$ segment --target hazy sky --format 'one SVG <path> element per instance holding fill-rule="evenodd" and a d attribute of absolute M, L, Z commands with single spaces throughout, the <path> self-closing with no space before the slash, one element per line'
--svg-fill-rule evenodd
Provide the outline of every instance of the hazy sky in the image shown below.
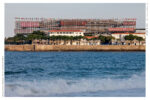
<path fill-rule="evenodd" d="M 38 4 L 32 3 L 21 3 L 23 4 L 17 3 L 8 3 L 6 4 L 5 5 L 5 37 L 9 37 L 14 35 L 15 19 L 15 17 L 35 17 L 54 18 L 127 18 L 137 18 L 137 28 L 145 28 L 145 4 L 143 3 L 66 3 L 46 3 L 48 4 L 42 3 L 36 3 Z"/>

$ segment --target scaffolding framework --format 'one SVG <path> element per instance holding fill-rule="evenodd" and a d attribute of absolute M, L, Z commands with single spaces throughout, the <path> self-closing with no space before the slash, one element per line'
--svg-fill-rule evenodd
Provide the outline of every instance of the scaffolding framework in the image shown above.
<path fill-rule="evenodd" d="M 15 34 L 28 34 L 38 30 L 46 32 L 50 30 L 84 30 L 86 34 L 87 33 L 99 33 L 99 34 L 115 32 L 134 32 L 136 27 L 136 18 L 132 18 L 116 19 L 118 18 L 112 19 L 63 19 L 45 18 L 22 18 L 16 17 L 15 20 Z"/>

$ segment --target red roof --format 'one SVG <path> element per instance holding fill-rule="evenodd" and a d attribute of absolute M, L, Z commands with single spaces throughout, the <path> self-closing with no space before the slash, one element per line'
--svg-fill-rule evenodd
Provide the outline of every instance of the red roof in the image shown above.
<path fill-rule="evenodd" d="M 111 33 L 114 34 L 146 34 L 144 33 Z"/>
<path fill-rule="evenodd" d="M 78 30 L 49 30 L 49 32 L 82 32 L 84 31 Z"/>
<path fill-rule="evenodd" d="M 85 36 L 85 38 L 90 39 L 94 38 L 98 38 L 98 36 Z"/>
<path fill-rule="evenodd" d="M 134 28 L 108 28 L 108 30 L 112 32 L 115 31 L 134 31 Z"/>

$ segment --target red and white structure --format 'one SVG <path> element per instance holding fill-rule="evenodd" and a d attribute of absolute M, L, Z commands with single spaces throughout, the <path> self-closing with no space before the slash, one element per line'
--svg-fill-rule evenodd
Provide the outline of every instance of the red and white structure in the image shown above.
<path fill-rule="evenodd" d="M 15 28 L 14 30 L 15 34 L 29 34 L 33 32 L 34 31 L 38 31 L 38 30 L 42 31 L 47 32 L 50 30 L 75 30 L 73 31 L 80 30 L 84 30 L 85 34 L 96 34 L 119 33 L 124 33 L 128 32 L 130 33 L 134 33 L 136 29 L 136 18 L 132 18 L 116 19 L 63 19 L 45 18 L 28 18 L 16 17 L 15 20 Z"/>

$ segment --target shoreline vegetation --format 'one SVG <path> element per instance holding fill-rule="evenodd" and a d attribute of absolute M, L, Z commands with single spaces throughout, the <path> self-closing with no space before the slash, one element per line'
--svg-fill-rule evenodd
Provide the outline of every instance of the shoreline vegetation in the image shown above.
<path fill-rule="evenodd" d="M 108 36 L 98 35 L 100 36 L 91 36 L 93 38 L 88 38 L 89 36 L 74 36 L 75 37 L 69 36 L 49 36 L 43 32 L 39 31 L 35 31 L 31 34 L 25 35 L 20 34 L 16 34 L 14 37 L 10 37 L 6 39 L 5 40 L 5 50 L 8 51 L 145 51 L 145 45 L 140 45 L 140 42 L 143 41 L 143 38 L 138 36 L 130 35 L 125 36 L 125 42 L 123 42 L 120 40 L 118 40 L 114 46 L 113 41 L 116 39 L 110 35 Z M 137 40 L 139 45 L 135 45 L 134 41 Z"/>
<path fill-rule="evenodd" d="M 21 34 L 17 34 L 13 37 L 5 38 L 5 44 L 19 45 L 24 44 L 33 44 L 34 41 L 41 41 L 41 40 L 48 41 L 53 41 L 53 43 L 49 43 L 49 42 L 47 44 L 55 45 L 55 42 L 59 41 L 63 41 L 64 42 L 63 45 L 67 45 L 66 41 L 70 41 L 70 44 L 71 46 L 73 41 L 78 41 L 79 43 L 79 44 L 75 44 L 79 46 L 81 41 L 84 40 L 87 42 L 94 41 L 98 42 L 98 41 L 100 42 L 95 44 L 98 45 L 96 44 L 101 45 L 112 45 L 115 40 L 115 45 L 121 45 L 127 42 L 129 42 L 126 44 L 130 45 L 134 45 L 133 41 L 137 41 L 139 42 L 138 44 L 140 45 L 142 41 L 146 41 L 143 38 L 135 35 L 130 34 L 125 36 L 124 39 L 125 40 L 118 39 L 114 39 L 116 38 L 110 35 L 105 36 L 101 35 L 97 36 L 88 36 L 90 35 L 84 36 L 50 36 L 47 34 L 41 31 L 34 31 L 33 33 L 25 35 Z M 39 43 L 37 42 L 37 44 L 42 44 L 44 43 Z M 92 44 L 87 44 L 90 45 L 94 45 Z"/>
<path fill-rule="evenodd" d="M 101 41 L 101 44 L 109 44 L 110 46 L 112 39 L 116 39 L 114 37 L 110 36 L 102 36 L 104 35 L 97 36 L 93 36 L 87 35 L 87 37 L 85 36 L 64 36 L 66 35 L 62 36 L 50 36 L 47 34 L 41 31 L 35 31 L 31 34 L 25 35 L 21 34 L 17 34 L 13 37 L 8 37 L 10 38 L 5 39 L 5 44 L 10 44 L 14 45 L 15 44 L 19 45 L 24 44 L 32 44 L 33 42 L 33 41 L 37 40 L 41 41 L 40 40 L 57 41 L 64 41 L 64 45 L 68 45 L 65 43 L 68 41 L 76 41 L 87 40 L 87 41 L 94 40 L 92 41 L 96 40 L 94 41 L 98 40 Z M 88 36 L 93 37 L 91 38 L 87 38 Z"/>

